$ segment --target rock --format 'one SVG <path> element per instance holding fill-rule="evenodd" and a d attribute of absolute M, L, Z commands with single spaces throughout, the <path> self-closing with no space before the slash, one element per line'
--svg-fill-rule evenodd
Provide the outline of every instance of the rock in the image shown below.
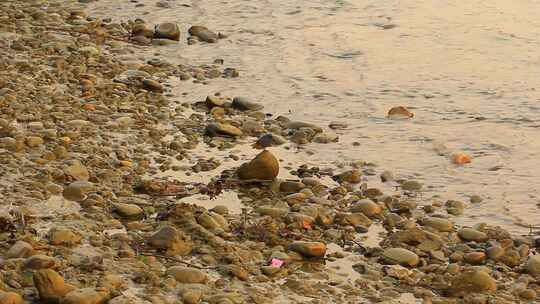
<path fill-rule="evenodd" d="M 364 214 L 369 217 L 372 217 L 377 215 L 381 213 L 382 211 L 382 207 L 378 204 L 368 199 L 363 199 L 359 201 L 355 203 L 354 203 L 350 209 L 351 212 L 360 212 Z"/>
<path fill-rule="evenodd" d="M 35 286 L 38 291 L 40 299 L 43 303 L 59 303 L 64 296 L 70 292 L 75 289 L 72 285 L 66 284 L 62 276 L 55 271 L 50 269 L 42 269 L 44 270 L 39 270 L 34 273 L 33 279 Z"/>
<path fill-rule="evenodd" d="M 0 291 L 0 304 L 23 304 L 24 302 L 22 296 L 17 293 L 13 292 L 6 292 Z"/>
<path fill-rule="evenodd" d="M 144 214 L 144 210 L 140 207 L 139 206 L 134 204 L 120 203 L 115 203 L 117 204 L 113 204 L 114 209 L 116 213 L 120 215 L 122 217 L 132 219 L 141 218 Z"/>
<path fill-rule="evenodd" d="M 324 257 L 326 250 L 327 249 L 325 244 L 320 242 L 313 242 L 295 241 L 289 246 L 289 250 L 299 253 L 304 256 L 307 257 Z"/>
<path fill-rule="evenodd" d="M 486 259 L 486 254 L 483 252 L 471 252 L 469 253 L 465 253 L 464 256 L 464 261 L 470 264 L 476 265 L 484 263 L 484 262 Z"/>
<path fill-rule="evenodd" d="M 29 243 L 22 241 L 18 241 L 13 245 L 11 246 L 5 255 L 6 258 L 23 258 L 27 257 L 33 253 L 33 248 Z"/>
<path fill-rule="evenodd" d="M 329 123 L 329 128 L 336 130 L 343 130 L 348 128 L 348 124 L 344 122 L 340 122 L 334 121 Z"/>
<path fill-rule="evenodd" d="M 148 241 L 150 246 L 159 249 L 167 250 L 167 255 L 185 255 L 190 253 L 192 249 L 192 244 L 188 242 L 183 240 L 182 234 L 175 228 L 170 226 L 165 226 L 157 232 L 150 237 Z"/>
<path fill-rule="evenodd" d="M 381 180 L 383 183 L 392 181 L 394 180 L 394 176 L 392 172 L 390 171 L 383 171 L 380 176 Z"/>
<path fill-rule="evenodd" d="M 151 79 L 144 79 L 142 82 L 143 88 L 146 90 L 153 92 L 162 93 L 164 90 L 164 88 L 162 84 L 155 80 Z"/>
<path fill-rule="evenodd" d="M 534 277 L 536 277 L 540 276 L 540 255 L 531 255 L 527 261 L 525 265 L 525 270 L 526 268 L 527 273 Z"/>
<path fill-rule="evenodd" d="M 307 197 L 307 195 L 303 193 L 292 193 L 294 194 L 287 195 L 284 199 L 290 206 L 304 203 L 306 201 Z"/>
<path fill-rule="evenodd" d="M 391 108 L 388 112 L 388 117 L 391 118 L 410 118 L 414 117 L 414 114 L 407 109 L 406 107 L 402 106 L 398 106 Z"/>
<path fill-rule="evenodd" d="M 206 105 L 209 109 L 211 109 L 215 107 L 223 107 L 225 104 L 225 100 L 217 96 L 214 96 L 208 95 L 205 101 Z"/>
<path fill-rule="evenodd" d="M 209 278 L 208 278 L 207 274 L 197 269 L 188 267 L 180 266 L 174 266 L 167 269 L 167 274 L 171 276 L 181 283 L 192 284 L 203 284 L 207 282 Z"/>
<path fill-rule="evenodd" d="M 269 147 L 282 145 L 282 144 L 286 143 L 286 139 L 281 136 L 271 133 L 266 133 L 259 137 L 255 144 L 252 145 L 253 148 L 259 149 L 263 149 Z"/>
<path fill-rule="evenodd" d="M 78 202 L 82 201 L 86 198 L 86 194 L 94 189 L 94 185 L 92 183 L 85 181 L 77 181 L 68 185 L 63 191 L 63 197 L 68 200 L 74 201 L 78 201 Z"/>
<path fill-rule="evenodd" d="M 57 264 L 57 260 L 53 257 L 41 254 L 37 254 L 30 257 L 26 259 L 23 265 L 24 269 L 30 269 L 37 270 L 41 269 L 54 268 Z"/>
<path fill-rule="evenodd" d="M 471 293 L 491 293 L 497 291 L 497 285 L 495 280 L 487 273 L 483 271 L 479 270 L 472 270 L 474 271 L 463 272 L 452 278 L 450 287 L 447 291 L 448 294 L 455 297 L 463 296 L 463 295 Z"/>
<path fill-rule="evenodd" d="M 493 260 L 498 260 L 504 255 L 505 251 L 501 246 L 495 245 L 487 248 L 486 252 L 488 257 Z"/>
<path fill-rule="evenodd" d="M 227 266 L 227 271 L 233 276 L 237 278 L 242 281 L 247 281 L 249 276 L 249 272 L 244 268 L 240 266 L 236 265 L 231 265 Z"/>
<path fill-rule="evenodd" d="M 298 192 L 306 187 L 302 182 L 286 181 L 282 182 L 281 182 L 279 186 L 281 192 L 288 193 L 294 193 Z"/>
<path fill-rule="evenodd" d="M 470 198 L 470 202 L 474 204 L 477 204 L 482 202 L 483 200 L 481 196 L 477 195 L 472 195 Z"/>
<path fill-rule="evenodd" d="M 357 184 L 361 182 L 362 180 L 362 173 L 358 170 L 349 170 L 333 177 L 335 181 L 341 182 L 345 182 L 353 184 Z"/>
<path fill-rule="evenodd" d="M 192 26 L 188 31 L 190 35 L 197 37 L 199 40 L 210 43 L 214 43 L 218 41 L 219 37 L 217 34 L 211 31 L 207 28 L 203 26 Z"/>
<path fill-rule="evenodd" d="M 306 129 L 310 129 L 314 131 L 314 133 L 320 133 L 323 131 L 322 128 L 316 125 L 309 123 L 297 121 L 289 121 L 284 124 L 284 128 L 286 129 L 299 130 L 304 128 Z"/>
<path fill-rule="evenodd" d="M 535 290 L 527 288 L 528 289 L 524 289 L 518 290 L 518 292 L 517 293 L 519 297 L 525 300 L 531 301 L 536 299 L 537 295 L 537 293 Z"/>
<path fill-rule="evenodd" d="M 299 145 L 306 144 L 310 143 L 314 137 L 316 133 L 312 129 L 308 128 L 302 128 L 295 131 L 290 138 L 291 141 Z"/>
<path fill-rule="evenodd" d="M 84 288 L 69 292 L 65 297 L 62 302 L 62 304 L 102 304 L 107 302 L 109 297 L 109 293 L 104 291 L 97 291 L 92 288 Z"/>
<path fill-rule="evenodd" d="M 49 235 L 50 244 L 53 245 L 57 245 L 72 246 L 77 244 L 81 242 L 82 237 L 78 234 L 67 228 L 52 228 Z"/>
<path fill-rule="evenodd" d="M 266 215 L 275 218 L 280 218 L 286 215 L 289 211 L 289 210 L 281 208 L 278 208 L 263 206 L 255 209 L 255 213 L 256 212 L 261 215 Z"/>
<path fill-rule="evenodd" d="M 207 212 L 205 212 L 198 216 L 197 221 L 200 225 L 207 229 L 212 230 L 219 228 L 220 228 L 220 224 Z"/>
<path fill-rule="evenodd" d="M 521 256 L 517 250 L 511 249 L 507 249 L 502 257 L 499 258 L 499 261 L 510 267 L 515 267 L 521 264 Z"/>
<path fill-rule="evenodd" d="M 409 277 L 412 275 L 412 271 L 402 266 L 398 265 L 392 265 L 390 266 L 385 266 L 384 270 L 386 274 L 387 275 L 394 278 L 399 279 L 404 279 Z"/>
<path fill-rule="evenodd" d="M 231 137 L 241 136 L 243 133 L 240 129 L 234 126 L 228 124 L 218 123 L 210 123 L 206 128 L 206 134 L 210 136 L 233 136 Z"/>
<path fill-rule="evenodd" d="M 83 165 L 79 162 L 77 161 L 72 164 L 64 169 L 64 174 L 73 178 L 74 180 L 79 181 L 88 181 L 90 176 L 88 169 Z"/>
<path fill-rule="evenodd" d="M 412 180 L 407 180 L 409 181 L 406 181 L 401 184 L 401 188 L 405 191 L 413 192 L 418 191 L 419 191 L 422 189 L 422 185 L 420 182 Z"/>
<path fill-rule="evenodd" d="M 203 292 L 200 290 L 188 290 L 183 292 L 182 293 L 182 300 L 184 304 L 196 304 L 200 302 L 203 295 Z"/>
<path fill-rule="evenodd" d="M 484 242 L 488 240 L 488 235 L 483 232 L 470 228 L 463 228 L 458 231 L 458 233 L 459 237 L 464 240 L 469 241 Z"/>
<path fill-rule="evenodd" d="M 364 213 L 356 212 L 354 213 L 348 214 L 342 219 L 344 220 L 343 224 L 346 225 L 351 225 L 355 227 L 359 227 L 359 226 L 363 227 L 367 227 L 371 226 L 372 222 Z"/>
<path fill-rule="evenodd" d="M 145 37 L 150 39 L 154 37 L 154 32 L 152 29 L 148 28 L 146 24 L 142 23 L 140 23 L 134 25 L 131 31 L 131 35 L 136 37 L 139 36 Z"/>
<path fill-rule="evenodd" d="M 450 221 L 446 219 L 434 217 L 430 217 L 423 220 L 422 223 L 425 226 L 427 226 L 442 232 L 449 232 L 453 231 L 453 223 Z"/>
<path fill-rule="evenodd" d="M 99 55 L 100 54 L 100 50 L 98 48 L 91 46 L 85 46 L 87 47 L 82 47 L 78 49 L 81 54 L 87 57 L 95 57 Z"/>
<path fill-rule="evenodd" d="M 260 104 L 249 101 L 247 98 L 243 97 L 236 97 L 233 99 L 232 106 L 234 108 L 243 111 L 258 111 L 263 109 L 264 107 Z"/>
<path fill-rule="evenodd" d="M 336 142 L 340 141 L 339 140 L 339 138 L 337 134 L 329 132 L 323 132 L 325 133 L 321 133 L 313 137 L 313 142 L 317 143 L 326 144 Z"/>
<path fill-rule="evenodd" d="M 173 40 L 178 41 L 180 40 L 180 30 L 177 24 L 173 23 L 164 23 L 157 25 L 155 28 L 154 38 L 157 38 Z"/>
<path fill-rule="evenodd" d="M 393 264 L 398 264 L 404 266 L 416 266 L 419 262 L 419 258 L 417 254 L 409 250 L 402 248 L 388 248 L 382 252 L 381 256 L 386 263 Z"/>
<path fill-rule="evenodd" d="M 254 159 L 247 163 L 242 164 L 237 171 L 238 177 L 243 180 L 272 180 L 276 178 L 279 173 L 279 163 L 277 159 L 270 151 L 264 150 L 255 157 Z"/>
<path fill-rule="evenodd" d="M 35 136 L 27 136 L 25 140 L 27 146 L 32 148 L 41 146 L 44 142 L 44 141 L 41 137 Z"/>

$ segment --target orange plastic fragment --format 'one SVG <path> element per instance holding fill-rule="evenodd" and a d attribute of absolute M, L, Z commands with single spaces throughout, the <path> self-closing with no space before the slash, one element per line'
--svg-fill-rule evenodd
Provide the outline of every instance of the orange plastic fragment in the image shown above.
<path fill-rule="evenodd" d="M 451 158 L 452 158 L 452 162 L 458 165 L 461 165 L 471 163 L 472 160 L 470 156 L 465 153 L 461 152 L 460 152 L 453 154 Z"/>

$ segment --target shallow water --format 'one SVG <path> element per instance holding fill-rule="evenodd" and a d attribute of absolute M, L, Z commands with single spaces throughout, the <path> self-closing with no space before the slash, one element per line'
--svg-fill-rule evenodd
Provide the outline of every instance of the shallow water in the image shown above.
<path fill-rule="evenodd" d="M 169 1 L 171 8 L 158 8 L 155 1 L 100 1 L 91 6 L 94 15 L 109 16 L 118 21 L 140 17 L 153 23 L 168 21 L 178 22 L 185 33 L 190 25 L 199 24 L 229 36 L 215 44 L 187 45 L 184 38 L 178 46 L 148 48 L 147 54 L 160 53 L 162 58 L 178 62 L 207 63 L 222 57 L 226 66 L 238 68 L 242 76 L 235 80 L 213 80 L 210 85 L 204 86 L 184 82 L 173 88 L 178 101 L 197 101 L 217 91 L 229 96 L 243 95 L 264 104 L 266 111 L 327 126 L 332 121 L 346 122 L 350 127 L 339 131 L 340 143 L 327 145 L 311 144 L 307 148 L 313 155 L 303 152 L 296 154 L 294 159 L 323 166 L 343 161 L 364 160 L 376 163 L 382 169 L 391 170 L 398 176 L 418 179 L 426 185 L 425 198 L 468 200 L 471 194 L 482 195 L 484 201 L 467 209 L 462 224 L 484 221 L 504 226 L 514 232 L 524 233 L 529 230 L 519 225 L 540 225 L 539 197 L 540 193 L 540 144 L 539 133 L 540 93 L 536 89 L 540 83 L 538 75 L 540 32 L 540 21 L 537 17 L 540 1 L 527 0 L 511 1 L 430 1 L 424 0 L 366 1 L 264 1 L 260 0 L 200 1 Z M 472 155 L 473 163 L 463 167 L 452 166 L 448 158 L 436 152 L 442 144 L 450 151 L 462 150 Z M 391 121 L 385 118 L 388 109 L 398 105 L 409 106 L 416 115 L 411 121 Z"/>

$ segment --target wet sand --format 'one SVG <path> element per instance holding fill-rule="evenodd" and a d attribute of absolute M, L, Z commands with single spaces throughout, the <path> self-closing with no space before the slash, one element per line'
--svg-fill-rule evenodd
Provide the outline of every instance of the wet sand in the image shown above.
<path fill-rule="evenodd" d="M 294 156 L 300 161 L 331 165 L 342 162 L 362 160 L 371 162 L 402 177 L 418 179 L 427 185 L 424 196 L 442 200 L 451 199 L 467 200 L 472 195 L 481 195 L 483 202 L 471 207 L 462 221 L 466 223 L 482 220 L 505 227 L 516 233 L 526 233 L 529 225 L 538 226 L 538 174 L 540 143 L 536 135 L 539 126 L 537 101 L 540 95 L 535 89 L 540 83 L 535 76 L 539 28 L 534 16 L 540 5 L 532 0 L 514 4 L 503 2 L 434 3 L 430 1 L 290 1 L 286 3 L 261 1 L 217 3 L 213 1 L 171 2 L 171 8 L 158 8 L 153 1 L 126 2 L 97 1 L 90 6 L 92 13 L 120 20 L 141 17 L 156 22 L 177 21 L 185 31 L 190 24 L 204 24 L 230 36 L 220 44 L 188 46 L 184 43 L 159 49 L 160 55 L 175 62 L 205 62 L 218 58 L 224 59 L 226 65 L 237 67 L 246 81 L 232 82 L 213 82 L 200 91 L 185 83 L 173 90 L 174 94 L 188 93 L 182 98 L 201 99 L 211 92 L 247 96 L 264 104 L 266 111 L 325 125 L 333 121 L 345 122 L 349 127 L 337 131 L 341 140 L 335 145 L 311 145 Z M 458 168 L 435 150 L 442 145 L 453 151 L 465 151 L 473 156 L 472 164 Z M 410 106 L 416 117 L 406 123 L 385 120 L 386 110 L 397 105 Z"/>

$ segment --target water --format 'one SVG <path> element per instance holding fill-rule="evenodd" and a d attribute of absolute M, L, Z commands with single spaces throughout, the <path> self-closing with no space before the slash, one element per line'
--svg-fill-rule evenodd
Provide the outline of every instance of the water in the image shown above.
<path fill-rule="evenodd" d="M 501 225 L 515 233 L 527 233 L 523 225 L 540 225 L 539 199 L 540 155 L 539 125 L 540 99 L 538 69 L 540 36 L 539 1 L 528 0 L 510 1 L 435 1 L 413 0 L 391 1 L 294 1 L 231 0 L 227 1 L 169 1 L 171 8 L 158 8 L 155 1 L 141 0 L 142 8 L 129 1 L 101 1 L 91 5 L 93 15 L 111 16 L 116 21 L 140 17 L 155 23 L 167 21 L 179 22 L 185 34 L 190 25 L 200 24 L 230 36 L 216 44 L 187 45 L 184 38 L 178 46 L 150 48 L 144 52 L 150 56 L 157 52 L 169 61 L 199 63 L 208 63 L 217 58 L 225 59 L 225 66 L 238 68 L 242 76 L 236 80 L 214 80 L 210 85 L 202 86 L 184 82 L 173 90 L 179 101 L 197 101 L 217 91 L 230 96 L 242 95 L 263 103 L 266 111 L 327 126 L 332 121 L 346 122 L 350 127 L 338 132 L 341 141 L 337 144 L 307 146 L 313 155 L 301 151 L 295 158 L 307 162 L 328 165 L 336 162 L 362 159 L 378 164 L 380 168 L 393 171 L 399 176 L 418 179 L 428 186 L 424 198 L 468 200 L 471 194 L 481 195 L 485 201 L 469 208 L 461 221 L 465 224 L 481 221 Z M 462 150 L 472 155 L 473 163 L 463 167 L 453 166 L 446 156 L 440 156 L 435 148 L 444 144 L 450 151 Z M 385 118 L 387 110 L 396 105 L 409 106 L 416 115 L 411 121 L 390 121 Z"/>

